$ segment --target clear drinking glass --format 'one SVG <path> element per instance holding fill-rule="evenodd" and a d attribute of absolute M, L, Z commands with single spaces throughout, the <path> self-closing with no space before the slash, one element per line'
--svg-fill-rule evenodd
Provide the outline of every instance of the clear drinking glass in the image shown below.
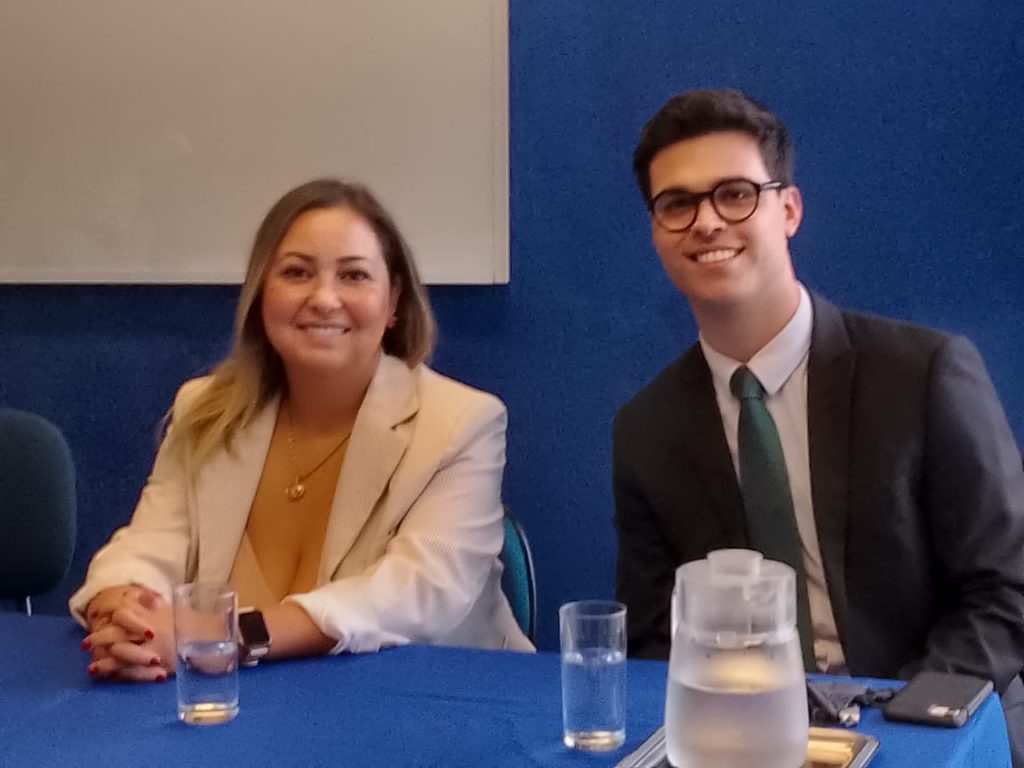
<path fill-rule="evenodd" d="M 625 737 L 626 701 L 626 607 L 620 603 L 601 600 L 588 600 L 565 604 L 560 608 L 561 666 L 563 717 L 563 742 L 569 747 L 584 750 L 611 750 L 621 745 Z"/>
<path fill-rule="evenodd" d="M 191 583 L 175 587 L 173 597 L 176 652 L 177 702 L 178 719 L 189 724 L 215 724 L 229 721 L 237 715 L 239 704 L 237 621 L 237 594 L 227 586 L 202 583 Z"/>

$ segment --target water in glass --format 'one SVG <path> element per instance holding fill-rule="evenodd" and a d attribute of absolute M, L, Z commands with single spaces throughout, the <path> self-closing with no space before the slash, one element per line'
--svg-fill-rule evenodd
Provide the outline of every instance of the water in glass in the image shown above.
<path fill-rule="evenodd" d="M 622 744 L 625 734 L 626 657 L 622 651 L 603 648 L 587 648 L 562 653 L 562 667 L 564 742 L 567 746 L 589 750 L 614 749 Z"/>
<path fill-rule="evenodd" d="M 215 724 L 233 719 L 238 714 L 238 698 L 237 643 L 230 641 L 192 641 L 178 645 L 176 670 L 178 691 L 178 716 L 181 721 L 191 724 Z"/>

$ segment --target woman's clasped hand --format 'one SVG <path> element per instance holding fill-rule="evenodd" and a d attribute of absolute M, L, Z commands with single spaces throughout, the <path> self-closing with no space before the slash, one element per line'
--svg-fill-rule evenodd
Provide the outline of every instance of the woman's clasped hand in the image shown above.
<path fill-rule="evenodd" d="M 163 682 L 173 671 L 175 659 L 172 605 L 157 593 L 144 587 L 132 585 L 103 590 L 90 601 L 86 613 L 90 631 L 81 644 L 82 650 L 92 654 L 88 672 L 96 679 Z"/>

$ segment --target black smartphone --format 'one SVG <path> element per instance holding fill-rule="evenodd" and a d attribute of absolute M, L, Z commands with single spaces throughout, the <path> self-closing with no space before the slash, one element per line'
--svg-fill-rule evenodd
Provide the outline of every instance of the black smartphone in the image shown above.
<path fill-rule="evenodd" d="M 993 690 L 993 683 L 989 680 L 967 675 L 927 671 L 919 673 L 888 702 L 882 708 L 884 717 L 889 720 L 911 722 L 949 727 L 961 727 Z"/>

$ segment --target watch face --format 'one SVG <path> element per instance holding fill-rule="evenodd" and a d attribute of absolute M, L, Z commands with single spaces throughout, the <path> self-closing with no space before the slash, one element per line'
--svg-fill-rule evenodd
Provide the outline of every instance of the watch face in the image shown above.
<path fill-rule="evenodd" d="M 238 617 L 239 629 L 244 646 L 251 647 L 268 644 L 270 640 L 269 634 L 261 612 L 257 611 L 240 613 Z"/>

